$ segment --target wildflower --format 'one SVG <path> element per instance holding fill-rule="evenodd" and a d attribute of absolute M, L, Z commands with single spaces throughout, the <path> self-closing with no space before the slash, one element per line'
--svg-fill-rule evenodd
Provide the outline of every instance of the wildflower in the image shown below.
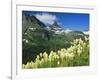
<path fill-rule="evenodd" d="M 60 63 L 60 61 L 57 61 L 58 66 Z"/>
<path fill-rule="evenodd" d="M 42 54 L 41 52 L 40 55 L 41 59 L 43 55 Z"/>
<path fill-rule="evenodd" d="M 39 59 L 39 56 L 37 54 L 37 59 Z"/>
<path fill-rule="evenodd" d="M 77 53 L 79 56 L 82 52 L 82 50 L 80 49 L 79 50 L 78 48 Z"/>
<path fill-rule="evenodd" d="M 27 40 L 24 42 L 28 43 L 30 41 Z"/>
<path fill-rule="evenodd" d="M 48 56 L 48 55 L 45 51 L 43 54 L 44 59 L 45 58 L 49 57 Z"/>
<path fill-rule="evenodd" d="M 24 34 L 27 35 L 27 33 Z"/>

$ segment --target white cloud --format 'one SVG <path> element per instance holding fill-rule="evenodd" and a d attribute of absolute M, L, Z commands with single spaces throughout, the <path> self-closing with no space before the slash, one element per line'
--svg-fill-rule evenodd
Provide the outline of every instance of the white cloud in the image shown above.
<path fill-rule="evenodd" d="M 53 24 L 55 20 L 57 20 L 56 16 L 48 13 L 43 13 L 41 14 L 37 14 L 35 15 L 36 17 L 37 18 L 42 22 L 47 25 L 52 25 Z"/>

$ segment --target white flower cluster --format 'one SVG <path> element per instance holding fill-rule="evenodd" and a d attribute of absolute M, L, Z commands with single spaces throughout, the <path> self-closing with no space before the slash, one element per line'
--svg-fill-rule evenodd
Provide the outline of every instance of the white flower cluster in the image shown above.
<path fill-rule="evenodd" d="M 63 48 L 62 49 L 57 51 L 58 52 L 51 51 L 50 54 L 46 53 L 47 52 L 41 53 L 38 55 L 37 56 L 37 57 L 34 62 L 30 61 L 32 62 L 27 62 L 27 64 L 23 64 L 22 67 L 24 69 L 36 68 L 40 68 L 55 67 L 60 67 L 75 66 L 82 66 L 89 65 L 89 42 L 88 38 L 85 37 L 85 40 L 80 39 L 82 38 L 73 40 L 73 42 L 71 42 L 72 46 L 68 48 L 67 49 Z"/>

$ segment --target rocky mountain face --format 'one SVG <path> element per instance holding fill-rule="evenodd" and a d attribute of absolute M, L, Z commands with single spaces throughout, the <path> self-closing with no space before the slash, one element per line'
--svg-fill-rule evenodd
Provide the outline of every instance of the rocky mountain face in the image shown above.
<path fill-rule="evenodd" d="M 38 20 L 35 16 L 23 15 L 22 18 L 22 28 L 23 26 L 22 31 L 23 33 L 28 32 L 26 31 L 30 28 L 31 30 L 32 28 L 35 29 L 44 29 L 42 28 L 46 27 L 42 22 Z"/>

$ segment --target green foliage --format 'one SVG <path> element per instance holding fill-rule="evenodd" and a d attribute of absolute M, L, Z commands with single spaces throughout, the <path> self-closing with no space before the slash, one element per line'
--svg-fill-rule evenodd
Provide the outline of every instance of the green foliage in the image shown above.
<path fill-rule="evenodd" d="M 42 38 L 42 36 L 37 36 L 27 33 L 27 34 L 23 36 L 23 45 L 22 43 L 23 47 L 22 50 L 23 48 L 23 64 L 25 64 L 29 61 L 34 61 L 37 55 L 39 55 L 39 53 L 41 53 L 42 51 L 42 53 L 46 51 L 48 53 L 52 52 L 50 51 L 55 51 L 55 52 L 61 49 L 61 48 L 65 48 L 70 47 L 70 41 L 68 41 L 68 38 L 67 38 L 63 35 L 58 34 L 60 35 L 52 35 L 54 36 L 50 35 L 50 39 L 49 41 L 46 37 Z"/>
<path fill-rule="evenodd" d="M 35 60 L 30 62 L 27 62 L 27 64 L 22 64 L 22 68 L 25 69 L 39 68 L 43 68 L 58 67 L 63 67 L 78 66 L 85 66 L 89 65 L 89 40 L 86 36 L 83 41 L 80 37 L 80 39 L 76 39 L 71 42 L 71 46 L 68 48 L 64 48 L 60 49 L 57 51 L 50 51 L 50 53 L 45 52 L 38 54 Z"/>

